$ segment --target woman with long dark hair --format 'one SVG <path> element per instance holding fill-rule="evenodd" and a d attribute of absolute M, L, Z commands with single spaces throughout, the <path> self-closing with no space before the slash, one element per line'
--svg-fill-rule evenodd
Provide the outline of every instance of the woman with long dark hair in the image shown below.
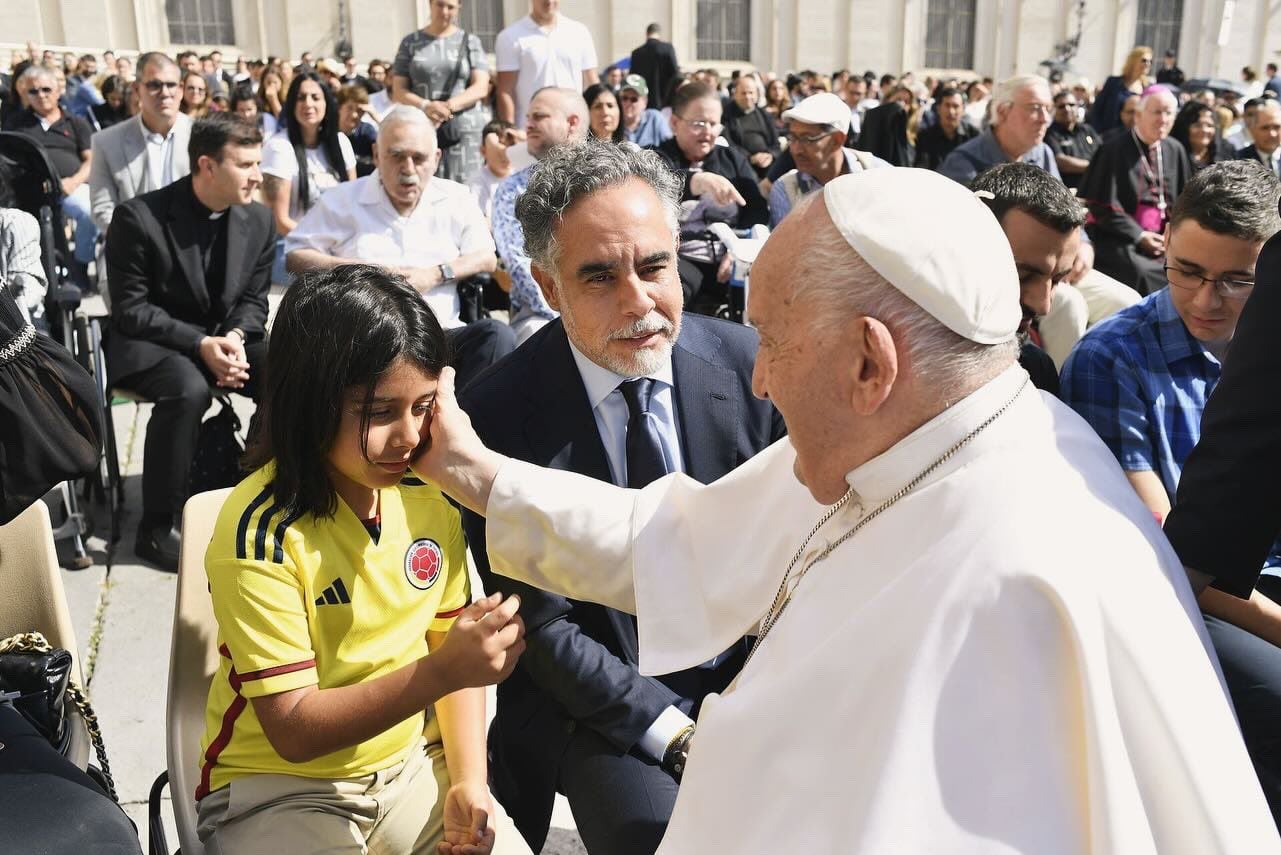
<path fill-rule="evenodd" d="M 324 191 L 342 182 L 355 179 L 356 158 L 350 143 L 340 131 L 337 103 L 332 91 L 314 71 L 305 71 L 295 76 L 289 88 L 281 118 L 284 127 L 268 140 L 264 148 L 262 167 L 264 195 L 273 212 L 278 233 L 283 237 L 295 228 L 299 219 L 312 207 Z"/>
<path fill-rule="evenodd" d="M 620 106 L 616 94 L 605 84 L 597 83 L 591 85 L 584 91 L 583 96 L 589 108 L 589 132 L 592 137 L 617 143 L 626 139 L 621 120 Z"/>
<path fill-rule="evenodd" d="M 1185 105 L 1176 117 L 1170 136 L 1181 143 L 1188 153 L 1194 172 L 1198 171 L 1216 162 L 1233 159 L 1234 150 L 1221 136 L 1216 118 L 1215 109 L 1201 102 L 1192 101 Z"/>

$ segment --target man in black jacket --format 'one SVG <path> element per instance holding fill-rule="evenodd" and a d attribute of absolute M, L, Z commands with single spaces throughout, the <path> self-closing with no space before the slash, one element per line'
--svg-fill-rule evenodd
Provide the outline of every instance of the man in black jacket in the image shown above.
<path fill-rule="evenodd" d="M 672 101 L 671 125 L 674 136 L 654 149 L 684 180 L 681 223 L 680 277 L 687 307 L 701 293 L 713 291 L 728 278 L 729 264 L 723 251 L 719 251 L 704 234 L 707 226 L 714 222 L 726 222 L 739 229 L 769 222 L 768 205 L 759 188 L 755 171 L 744 152 L 734 146 L 716 145 L 722 130 L 722 104 L 716 91 L 704 83 L 691 83 L 681 87 Z"/>
<path fill-rule="evenodd" d="M 116 209 L 105 246 L 112 306 L 111 330 L 105 344 L 109 382 L 154 403 L 144 451 L 143 516 L 138 529 L 137 554 L 166 570 L 176 571 L 180 544 L 173 522 L 187 496 L 187 482 L 201 419 L 211 403 L 211 386 L 255 396 L 264 360 L 269 281 L 276 237 L 269 209 L 251 200 L 260 183 L 261 134 L 256 127 L 228 114 L 216 114 L 193 124 L 188 150 L 192 175 L 159 190 L 133 198 Z"/>
<path fill-rule="evenodd" d="M 658 23 L 650 23 L 646 30 L 646 41 L 631 52 L 630 73 L 638 74 L 646 80 L 649 92 L 649 107 L 660 111 L 667 102 L 669 94 L 668 90 L 679 73 L 679 66 L 673 44 L 660 40 L 661 28 Z"/>
<path fill-rule="evenodd" d="M 783 435 L 783 422 L 771 403 L 754 397 L 750 385 L 758 338 L 748 327 L 682 313 L 669 211 L 679 198 L 680 184 L 654 155 L 592 141 L 555 149 L 536 169 L 517 209 L 538 284 L 560 316 L 466 388 L 461 402 L 487 446 L 519 459 L 637 488 L 667 472 L 680 471 L 706 484 L 729 472 Z M 671 816 L 686 744 L 704 696 L 724 690 L 743 663 L 747 649 L 741 640 L 704 665 L 654 679 L 639 674 L 635 618 L 605 607 L 555 596 L 489 572 L 483 519 L 468 513 L 463 524 L 487 589 L 520 594 L 528 647 L 518 668 L 499 688 L 498 710 L 490 735 L 494 790 L 535 852 L 545 840 L 556 790 L 567 796 L 589 853 L 653 853 Z"/>

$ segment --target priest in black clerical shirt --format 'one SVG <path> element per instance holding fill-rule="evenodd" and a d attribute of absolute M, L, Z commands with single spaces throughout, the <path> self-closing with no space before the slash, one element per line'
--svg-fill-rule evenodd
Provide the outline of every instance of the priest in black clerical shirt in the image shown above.
<path fill-rule="evenodd" d="M 144 451 L 143 510 L 136 546 L 137 555 L 167 570 L 176 571 L 180 544 L 174 522 L 186 498 L 188 477 L 202 416 L 209 407 L 214 389 L 255 396 L 266 353 L 267 296 L 276 237 L 269 210 L 251 199 L 260 182 L 261 134 L 257 127 L 229 114 L 216 114 L 193 124 L 188 151 L 192 175 L 127 202 L 115 210 L 105 249 L 112 306 L 111 329 L 105 344 L 109 383 L 154 403 Z"/>

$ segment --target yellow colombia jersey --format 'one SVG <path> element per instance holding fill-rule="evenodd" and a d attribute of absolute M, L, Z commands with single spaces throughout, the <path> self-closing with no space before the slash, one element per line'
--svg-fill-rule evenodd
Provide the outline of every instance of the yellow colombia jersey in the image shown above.
<path fill-rule="evenodd" d="M 322 689 L 359 683 L 389 673 L 427 654 L 426 632 L 446 630 L 471 599 L 459 512 L 436 489 L 411 479 L 381 493 L 379 542 L 341 499 L 333 519 L 287 519 L 268 487 L 273 467 L 268 465 L 238 484 L 221 510 L 205 560 L 222 658 L 208 698 L 197 799 L 241 776 L 258 773 L 279 773 L 311 777 L 342 778 L 366 775 L 402 761 L 424 730 L 422 713 L 366 741 L 304 763 L 290 763 L 279 756 L 266 739 L 249 699 L 316 684 Z"/>

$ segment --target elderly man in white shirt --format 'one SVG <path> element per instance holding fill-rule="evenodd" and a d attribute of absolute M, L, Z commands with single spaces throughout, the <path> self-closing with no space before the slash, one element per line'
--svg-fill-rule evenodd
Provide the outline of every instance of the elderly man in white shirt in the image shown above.
<path fill-rule="evenodd" d="M 376 264 L 404 275 L 421 294 L 447 332 L 453 346 L 460 385 L 515 348 L 515 340 L 509 326 L 485 317 L 466 324 L 462 318 L 458 282 L 496 269 L 495 246 L 484 217 L 468 189 L 462 184 L 433 176 L 440 156 L 433 125 L 420 110 L 398 105 L 383 118 L 375 151 L 376 172 L 327 191 L 286 238 L 287 265 L 290 273 L 354 263 Z"/>

